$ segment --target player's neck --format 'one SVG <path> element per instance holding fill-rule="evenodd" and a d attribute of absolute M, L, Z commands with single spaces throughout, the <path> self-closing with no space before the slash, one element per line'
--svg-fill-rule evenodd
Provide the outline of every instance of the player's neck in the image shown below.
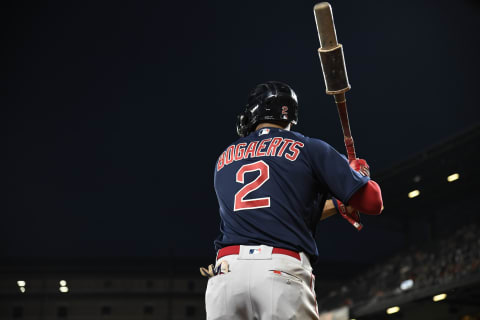
<path fill-rule="evenodd" d="M 257 126 L 255 130 L 256 131 L 263 128 L 268 127 L 272 128 L 271 127 L 283 129 L 289 131 L 290 129 L 290 125 L 289 123 L 286 127 L 278 124 L 265 122 L 266 123 L 261 123 L 258 125 Z"/>

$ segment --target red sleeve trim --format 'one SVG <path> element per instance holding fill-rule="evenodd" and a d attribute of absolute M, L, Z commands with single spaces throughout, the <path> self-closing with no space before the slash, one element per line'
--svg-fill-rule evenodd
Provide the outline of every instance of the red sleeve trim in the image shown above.
<path fill-rule="evenodd" d="M 378 184 L 374 180 L 369 180 L 368 183 L 355 192 L 348 202 L 348 205 L 360 211 L 361 213 L 373 215 L 377 215 L 381 213 L 383 206 L 383 202 L 382 197 L 381 190 Z"/>

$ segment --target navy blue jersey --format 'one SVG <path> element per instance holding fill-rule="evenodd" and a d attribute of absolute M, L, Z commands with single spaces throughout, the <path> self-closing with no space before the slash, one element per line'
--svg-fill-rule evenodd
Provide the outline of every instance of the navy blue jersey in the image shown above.
<path fill-rule="evenodd" d="M 315 227 L 319 220 L 326 200 L 332 195 L 346 204 L 355 192 L 366 183 L 369 179 L 350 168 L 347 160 L 332 147 L 321 140 L 303 136 L 299 133 L 275 128 L 263 128 L 233 143 L 219 157 L 215 166 L 214 185 L 218 200 L 221 220 L 220 235 L 214 243 L 216 250 L 231 245 L 249 245 L 262 244 L 306 253 L 313 259 L 318 258 L 318 250 L 314 239 Z"/>

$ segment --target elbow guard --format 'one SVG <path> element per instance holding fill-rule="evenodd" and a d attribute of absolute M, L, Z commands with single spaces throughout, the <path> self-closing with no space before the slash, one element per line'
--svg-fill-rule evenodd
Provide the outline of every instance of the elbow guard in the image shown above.
<path fill-rule="evenodd" d="M 365 214 L 373 215 L 377 215 L 381 213 L 383 209 L 383 201 L 380 187 L 375 181 L 371 180 L 356 192 L 349 200 L 348 204 L 354 208 Z"/>

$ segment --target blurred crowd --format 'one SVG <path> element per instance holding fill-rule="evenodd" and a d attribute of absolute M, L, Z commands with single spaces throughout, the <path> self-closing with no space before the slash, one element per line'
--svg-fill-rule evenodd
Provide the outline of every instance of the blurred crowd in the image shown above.
<path fill-rule="evenodd" d="M 460 228 L 448 237 L 430 244 L 411 248 L 405 251 L 400 252 L 383 263 L 377 264 L 337 290 L 330 292 L 325 298 L 319 298 L 319 305 L 328 309 L 346 305 L 351 307 L 361 303 L 371 303 L 398 295 L 404 292 L 434 287 L 463 279 L 471 275 L 480 273 L 480 227 L 476 223 Z"/>

